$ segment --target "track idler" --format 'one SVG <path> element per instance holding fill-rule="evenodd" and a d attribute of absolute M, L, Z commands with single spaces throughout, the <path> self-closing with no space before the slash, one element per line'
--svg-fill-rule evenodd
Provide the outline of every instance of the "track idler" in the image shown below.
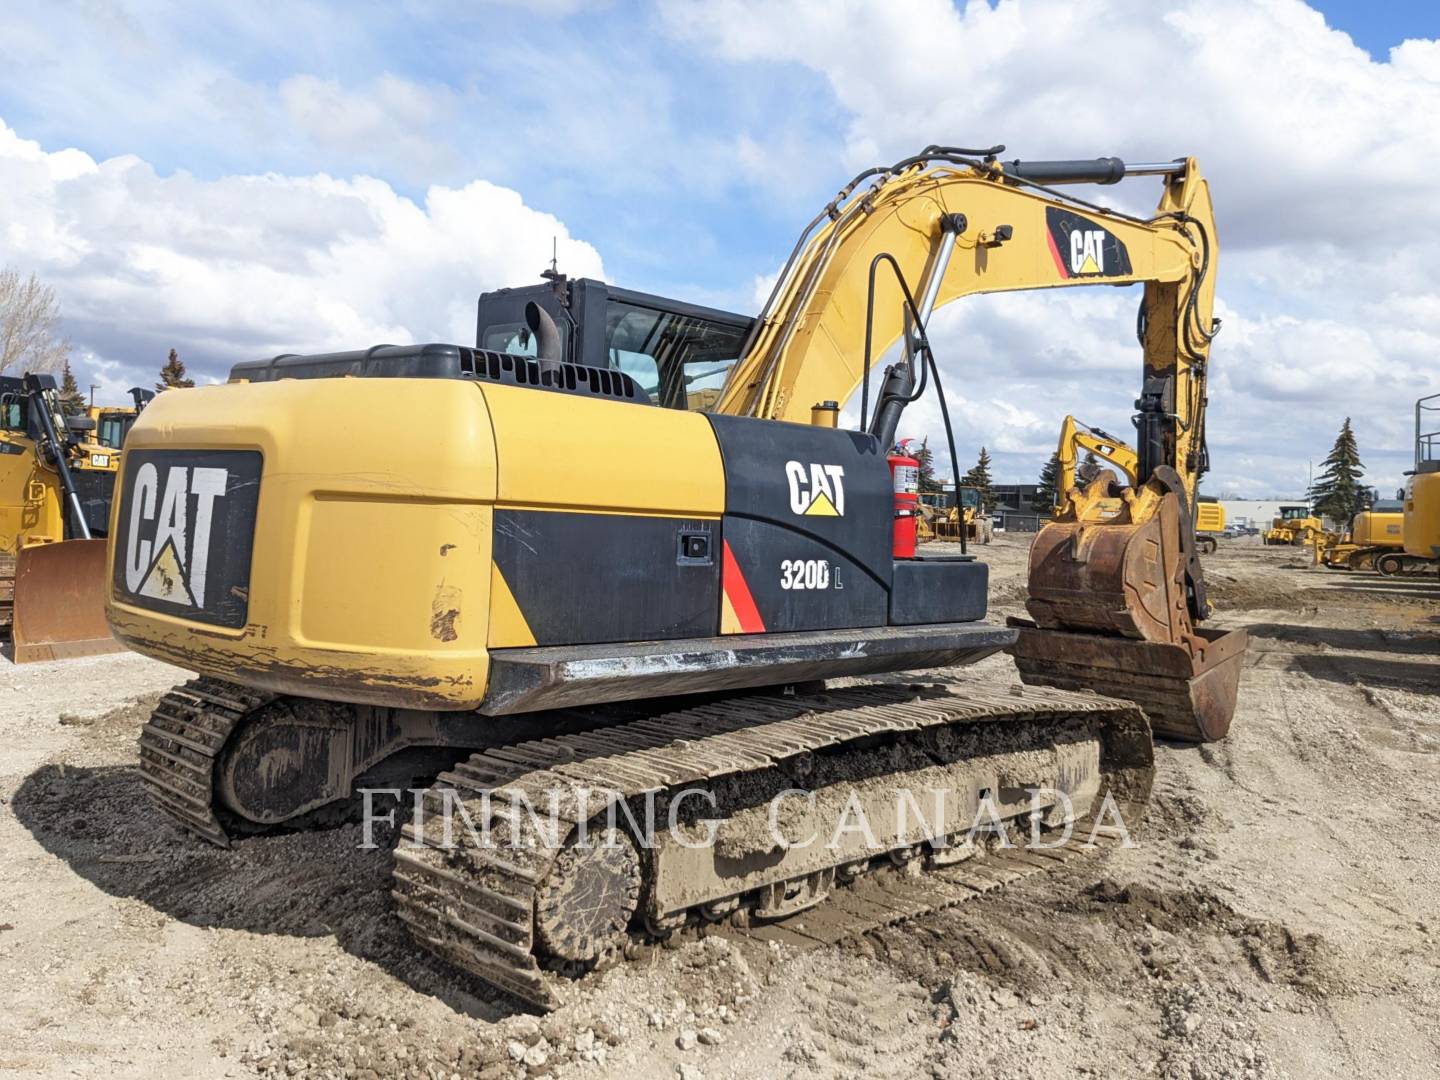
<path fill-rule="evenodd" d="M 1029 684 L 1096 692 L 1133 701 L 1145 710 L 1157 736 L 1192 742 L 1214 741 L 1226 736 L 1236 707 L 1240 670 L 1249 635 L 1242 630 L 1228 632 L 1196 628 L 1192 615 L 1192 585 L 1199 570 L 1181 538 L 1188 535 L 1188 522 L 1177 494 L 1164 495 L 1155 514 L 1142 524 L 1099 522 L 1055 522 L 1042 528 L 1031 549 L 1027 609 L 1033 620 L 1009 619 L 1021 636 L 1011 650 L 1023 680 Z"/>

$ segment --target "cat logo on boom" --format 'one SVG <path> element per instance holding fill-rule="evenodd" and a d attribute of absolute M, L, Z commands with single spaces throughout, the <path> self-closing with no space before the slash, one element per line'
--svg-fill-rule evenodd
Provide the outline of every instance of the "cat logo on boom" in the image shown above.
<path fill-rule="evenodd" d="M 1061 279 L 1128 276 L 1133 272 L 1127 249 L 1122 241 L 1098 223 L 1072 212 L 1054 207 L 1046 207 L 1046 217 L 1049 247 Z"/>
<path fill-rule="evenodd" d="M 126 530 L 125 580 L 128 590 L 137 595 L 190 608 L 204 608 L 213 514 L 216 500 L 225 497 L 229 475 L 225 468 L 169 466 L 162 475 L 154 463 L 146 462 L 137 469 Z M 141 536 L 142 523 L 156 522 L 153 540 Z M 193 499 L 194 517 L 189 516 Z"/>
<path fill-rule="evenodd" d="M 843 517 L 845 504 L 844 467 L 839 465 L 812 463 L 806 464 L 793 460 L 786 462 L 785 469 L 789 487 L 791 513 L 802 516 Z"/>

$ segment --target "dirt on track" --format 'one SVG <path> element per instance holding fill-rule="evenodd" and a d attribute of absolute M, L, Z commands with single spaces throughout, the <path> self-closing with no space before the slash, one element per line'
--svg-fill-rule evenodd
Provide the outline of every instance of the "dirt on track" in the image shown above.
<path fill-rule="evenodd" d="M 417 951 L 389 912 L 386 837 L 365 851 L 359 826 L 244 841 L 223 853 L 180 835 L 146 801 L 137 776 L 135 738 L 152 701 L 185 673 L 130 655 L 0 669 L 0 965 L 9 1007 L 0 1012 L 0 1076 L 129 1076 L 736 1077 L 1433 1076 L 1440 1068 L 1439 806 L 1432 791 L 1440 761 L 1440 584 L 1310 569 L 1302 551 L 1233 541 L 1205 561 L 1220 626 L 1248 626 L 1253 638 L 1231 738 L 1208 748 L 1158 746 L 1155 801 L 1135 846 L 831 949 L 805 953 L 728 935 L 689 939 L 583 981 L 571 1005 L 542 1018 Z M 987 549 L 995 617 L 1023 611 L 1025 538 L 1001 536 Z M 1016 677 L 1006 657 L 972 670 L 1005 685 Z"/>

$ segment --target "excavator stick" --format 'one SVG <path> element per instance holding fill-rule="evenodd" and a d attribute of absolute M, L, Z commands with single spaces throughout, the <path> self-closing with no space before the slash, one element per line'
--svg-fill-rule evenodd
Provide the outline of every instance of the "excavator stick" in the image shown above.
<path fill-rule="evenodd" d="M 21 548 L 15 565 L 12 635 L 15 664 L 62 659 L 123 651 L 125 647 L 112 636 L 105 616 L 104 587 L 108 571 L 105 539 L 64 541 Z"/>
<path fill-rule="evenodd" d="M 1073 690 L 1088 689 L 1135 702 L 1145 710 L 1157 735 L 1190 743 L 1224 738 L 1234 713 L 1247 634 L 1242 630 L 1225 632 L 1194 627 L 1185 582 L 1182 513 L 1174 493 L 1164 496 L 1155 514 L 1142 524 L 1054 522 L 1038 533 L 1031 552 L 1027 609 L 1034 620 L 1010 619 L 1021 632 L 1012 654 L 1025 683 Z"/>

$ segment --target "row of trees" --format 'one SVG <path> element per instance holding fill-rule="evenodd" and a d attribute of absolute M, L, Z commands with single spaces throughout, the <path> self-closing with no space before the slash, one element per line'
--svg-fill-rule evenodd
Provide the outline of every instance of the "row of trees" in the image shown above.
<path fill-rule="evenodd" d="M 1355 514 L 1369 508 L 1374 490 L 1363 484 L 1364 466 L 1360 458 L 1351 419 L 1347 416 L 1329 454 L 1322 463 L 1320 475 L 1311 483 L 1307 498 L 1313 513 L 1337 522 L 1349 522 Z M 1044 508 L 1055 505 L 1058 497 L 1061 473 L 1059 454 L 1053 452 L 1038 478 L 1035 506 Z M 977 464 L 961 478 L 961 484 L 980 489 L 985 508 L 992 509 L 994 504 L 988 451 L 982 446 Z M 942 488 L 933 471 L 933 455 L 926 444 L 916 454 L 921 463 L 920 491 L 939 492 Z M 1092 478 L 1100 463 L 1093 453 L 1087 452 L 1076 468 L 1076 483 L 1084 484 Z"/>

